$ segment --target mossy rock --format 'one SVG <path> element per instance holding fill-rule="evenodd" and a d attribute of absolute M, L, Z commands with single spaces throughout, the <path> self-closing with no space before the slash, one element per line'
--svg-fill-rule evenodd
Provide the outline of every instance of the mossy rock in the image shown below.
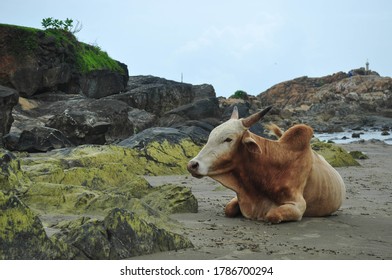
<path fill-rule="evenodd" d="M 192 243 L 186 238 L 177 234 L 158 227 L 140 218 L 132 212 L 122 209 L 115 208 L 102 221 L 91 219 L 79 226 L 73 226 L 68 232 L 64 231 L 52 237 L 59 242 L 69 244 L 74 248 L 75 258 L 102 259 L 122 259 L 157 252 L 193 247 Z"/>
<path fill-rule="evenodd" d="M 33 232 L 46 240 L 47 244 L 53 247 L 54 253 L 37 254 L 37 258 L 96 259 L 119 258 L 160 251 L 190 247 L 191 243 L 176 232 L 181 232 L 181 226 L 169 218 L 169 214 L 188 211 L 197 212 L 197 201 L 189 189 L 181 186 L 168 185 L 154 188 L 144 179 L 143 175 L 162 175 L 185 174 L 187 161 L 198 153 L 200 147 L 186 139 L 176 144 L 171 144 L 166 141 L 150 143 L 140 150 L 116 146 L 94 146 L 90 145 L 54 150 L 46 153 L 10 155 L 5 150 L 1 155 L 5 160 L 1 161 L 0 178 L 2 184 L 1 191 L 20 193 L 20 203 L 28 205 L 27 213 L 40 227 L 40 231 Z M 107 233 L 109 227 L 116 236 L 118 230 L 125 229 L 117 240 L 130 242 L 125 235 L 126 230 L 143 230 L 136 233 L 137 238 L 148 240 L 152 245 L 147 244 L 134 249 L 124 250 L 113 243 Z M 114 215 L 124 223 L 118 227 L 99 220 L 85 218 L 77 220 L 81 217 L 94 217 L 101 219 L 118 207 L 122 207 L 122 215 Z M 37 215 L 41 215 L 43 223 L 56 232 L 49 240 Z M 3 258 L 11 258 L 23 249 L 15 249 L 15 254 L 5 250 Z M 53 225 L 53 216 L 63 218 L 61 223 Z M 79 247 L 86 243 L 92 251 L 83 251 Z M 2 217 L 4 225 L 10 221 Z M 12 246 L 23 246 L 19 241 Z M 5 200 L 3 192 L 0 201 Z M 21 252 L 20 256 L 28 256 Z"/>
<path fill-rule="evenodd" d="M 369 159 L 369 157 L 367 155 L 360 151 L 350 151 L 349 153 L 354 159 L 358 159 L 362 160 L 365 159 Z"/>
<path fill-rule="evenodd" d="M 79 214 L 85 212 L 85 209 L 92 200 L 102 194 L 98 192 L 92 192 L 81 186 L 74 185 L 58 184 L 52 183 L 38 182 L 32 184 L 28 190 L 21 197 L 25 203 L 31 207 L 35 211 L 40 214 L 45 214 L 49 213 L 52 214 L 59 213 L 64 214 L 68 213 L 75 214 Z"/>
<path fill-rule="evenodd" d="M 319 154 L 323 156 L 326 160 L 328 162 L 334 167 L 360 166 L 358 165 L 361 165 L 355 160 L 353 156 L 341 147 L 337 145 L 331 143 L 327 143 L 319 141 L 312 143 L 312 149 L 316 151 Z"/>
<path fill-rule="evenodd" d="M 144 202 L 153 208 L 163 212 L 167 214 L 184 213 L 197 213 L 198 209 L 198 202 L 192 193 L 190 189 L 185 187 L 169 184 L 167 185 L 159 186 L 142 198 L 143 203 Z"/>
<path fill-rule="evenodd" d="M 61 251 L 47 236 L 40 220 L 24 203 L 20 201 L 18 197 L 12 195 L 7 197 L 4 193 L 0 191 L 0 259 L 54 259 L 65 258 Z"/>
<path fill-rule="evenodd" d="M 20 162 L 16 155 L 6 150 L 0 149 L 0 190 L 7 193 L 13 190 L 21 190 L 25 185 L 30 183 L 30 181 L 21 170 Z"/>

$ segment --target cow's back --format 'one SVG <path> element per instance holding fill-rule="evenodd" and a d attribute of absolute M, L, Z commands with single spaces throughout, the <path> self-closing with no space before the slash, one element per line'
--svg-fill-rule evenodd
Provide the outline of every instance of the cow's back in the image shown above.
<path fill-rule="evenodd" d="M 338 210 L 342 203 L 345 197 L 345 185 L 339 173 L 321 156 L 314 152 L 313 153 L 313 165 L 305 187 L 303 196 L 307 204 L 306 210 L 303 216 L 324 216 L 329 215 Z"/>

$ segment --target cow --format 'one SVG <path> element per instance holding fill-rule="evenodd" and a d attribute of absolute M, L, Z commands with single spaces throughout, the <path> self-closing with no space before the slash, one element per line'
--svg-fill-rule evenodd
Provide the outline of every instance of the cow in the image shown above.
<path fill-rule="evenodd" d="M 226 205 L 224 212 L 227 217 L 234 217 L 242 214 L 245 218 L 264 221 L 273 224 L 285 221 L 300 221 L 303 216 L 328 216 L 339 209 L 345 197 L 346 188 L 341 176 L 323 157 L 312 150 L 310 143 L 314 130 L 309 126 L 302 124 L 294 125 L 285 132 L 281 131 L 277 126 L 270 126 L 274 133 L 278 136 L 278 140 L 272 140 L 256 135 L 248 130 L 251 126 L 262 119 L 272 107 L 268 107 L 248 117 L 239 119 L 238 111 L 235 107 L 229 120 L 223 123 L 212 130 L 206 144 L 195 158 L 189 161 L 187 168 L 191 175 L 197 178 L 208 176 L 235 192 L 236 196 Z"/>

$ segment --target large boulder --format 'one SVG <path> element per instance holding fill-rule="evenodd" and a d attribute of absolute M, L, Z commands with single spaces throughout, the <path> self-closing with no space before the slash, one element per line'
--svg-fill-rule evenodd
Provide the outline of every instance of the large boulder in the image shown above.
<path fill-rule="evenodd" d="M 214 97 L 210 98 L 202 99 L 181 106 L 166 112 L 160 119 L 159 122 L 160 126 L 170 126 L 177 125 L 189 120 L 197 120 L 201 121 L 207 119 L 220 119 L 221 115 L 218 99 Z"/>
<path fill-rule="evenodd" d="M 160 117 L 162 115 L 166 112 L 185 104 L 191 103 L 196 100 L 211 97 L 215 97 L 215 93 L 214 88 L 210 85 L 195 85 L 167 80 L 162 78 L 151 76 L 130 76 L 127 87 L 125 92 L 109 97 L 124 101 L 132 107 L 145 110 Z"/>
<path fill-rule="evenodd" d="M 88 97 L 93 98 L 100 98 L 111 95 L 119 93 L 125 89 L 126 81 L 124 85 L 124 76 L 120 73 L 108 70 L 96 70 L 88 73 L 82 76 L 81 81 L 81 89 L 83 93 Z"/>
<path fill-rule="evenodd" d="M 12 110 L 14 106 L 18 103 L 18 99 L 19 95 L 18 95 L 17 91 L 7 87 L 1 86 L 0 87 L 0 147 L 2 146 L 3 142 L 2 140 L 3 136 L 7 134 L 10 130 L 12 124 L 14 120 L 12 116 Z"/>
<path fill-rule="evenodd" d="M 31 152 L 45 152 L 50 150 L 68 147 L 70 147 L 74 145 L 65 137 L 63 133 L 58 130 L 52 128 L 46 127 L 35 127 L 31 130 L 25 130 L 18 136 L 12 134 L 8 134 L 4 137 L 5 147 L 10 150 L 24 151 Z"/>
<path fill-rule="evenodd" d="M 52 112 L 53 116 L 46 122 L 46 126 L 60 130 L 70 141 L 76 145 L 85 144 L 104 144 L 108 142 L 112 142 L 119 139 L 124 139 L 130 136 L 134 133 L 134 127 L 132 123 L 129 119 L 128 113 L 133 109 L 123 102 L 117 100 L 89 99 L 77 99 L 54 103 L 47 108 Z"/>

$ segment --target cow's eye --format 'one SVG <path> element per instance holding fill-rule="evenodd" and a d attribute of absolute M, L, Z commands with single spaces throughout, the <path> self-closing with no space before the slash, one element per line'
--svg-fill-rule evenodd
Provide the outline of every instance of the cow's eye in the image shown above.
<path fill-rule="evenodd" d="M 231 138 L 227 138 L 223 141 L 229 143 L 233 140 Z"/>

